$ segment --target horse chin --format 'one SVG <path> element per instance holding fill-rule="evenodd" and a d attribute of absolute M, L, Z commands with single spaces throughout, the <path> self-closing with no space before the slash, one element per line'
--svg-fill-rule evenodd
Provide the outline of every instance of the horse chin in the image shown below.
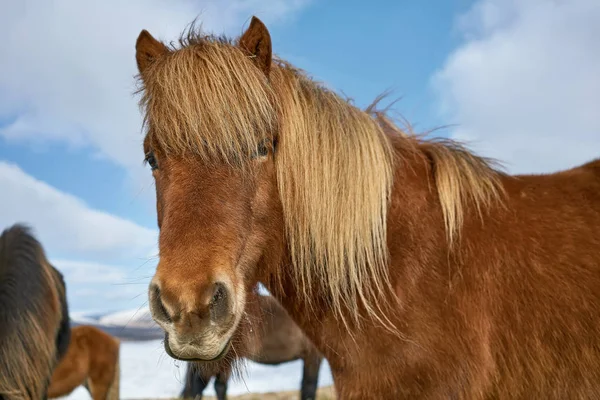
<path fill-rule="evenodd" d="M 226 343 L 222 350 L 215 357 L 208 359 L 196 357 L 187 357 L 180 356 L 176 354 L 172 350 L 169 344 L 169 338 L 168 333 L 165 333 L 164 347 L 167 354 L 171 357 L 177 360 L 184 361 L 200 363 L 207 363 L 214 362 L 218 361 L 222 359 L 230 352 L 232 339 L 230 338 Z"/>

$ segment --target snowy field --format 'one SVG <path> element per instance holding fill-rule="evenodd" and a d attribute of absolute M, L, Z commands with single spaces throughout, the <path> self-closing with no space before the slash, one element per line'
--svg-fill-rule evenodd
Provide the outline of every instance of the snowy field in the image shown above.
<path fill-rule="evenodd" d="M 121 375 L 120 398 L 124 399 L 147 398 L 166 398 L 178 396 L 183 386 L 183 380 L 186 367 L 184 363 L 174 360 L 167 356 L 160 340 L 139 342 L 122 342 L 121 347 Z M 302 376 L 302 360 L 275 366 L 268 366 L 247 362 L 243 380 L 233 378 L 229 383 L 228 393 L 232 395 L 248 393 L 255 393 L 286 390 L 299 390 Z M 319 386 L 328 386 L 333 384 L 329 367 L 325 360 L 321 367 L 319 378 Z M 91 398 L 86 390 L 80 387 L 64 399 L 77 400 L 87 400 Z M 205 395 L 214 395 L 214 391 L 212 381 L 205 391 Z"/>

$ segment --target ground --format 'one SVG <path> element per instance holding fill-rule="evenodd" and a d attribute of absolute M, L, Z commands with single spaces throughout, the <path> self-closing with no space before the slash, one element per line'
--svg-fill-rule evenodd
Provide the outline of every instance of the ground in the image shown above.
<path fill-rule="evenodd" d="M 234 396 L 227 396 L 228 399 L 233 400 L 299 400 L 299 390 L 295 391 L 287 391 L 258 394 L 252 393 Z M 335 395 L 333 386 L 319 388 L 317 394 L 317 400 L 335 400 Z M 216 397 L 212 396 L 204 396 L 202 400 L 216 400 Z M 150 400 L 165 400 L 163 399 L 147 399 Z"/>

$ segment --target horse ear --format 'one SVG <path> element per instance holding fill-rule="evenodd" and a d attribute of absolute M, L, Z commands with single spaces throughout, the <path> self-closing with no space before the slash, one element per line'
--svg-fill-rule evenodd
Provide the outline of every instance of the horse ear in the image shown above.
<path fill-rule="evenodd" d="M 137 39 L 136 44 L 136 59 L 139 72 L 143 74 L 147 67 L 153 63 L 157 59 L 169 51 L 167 47 L 162 43 L 154 38 L 148 31 L 142 30 Z"/>
<path fill-rule="evenodd" d="M 239 39 L 239 47 L 248 53 L 254 60 L 258 67 L 262 69 L 267 76 L 269 75 L 271 66 L 272 56 L 272 46 L 269 31 L 261 20 L 254 16 L 253 16 L 249 27 Z"/>

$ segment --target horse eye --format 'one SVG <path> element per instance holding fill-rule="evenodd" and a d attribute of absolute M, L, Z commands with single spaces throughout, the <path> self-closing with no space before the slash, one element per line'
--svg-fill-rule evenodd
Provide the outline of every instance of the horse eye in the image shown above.
<path fill-rule="evenodd" d="M 158 169 L 158 164 L 156 159 L 153 153 L 151 152 L 150 152 L 146 154 L 145 158 L 145 162 L 149 164 L 151 168 L 152 171 Z"/>
<path fill-rule="evenodd" d="M 269 150 L 270 146 L 270 141 L 266 140 L 264 140 L 259 144 L 257 149 L 255 155 L 256 158 L 260 157 L 264 157 L 268 155 Z"/>

